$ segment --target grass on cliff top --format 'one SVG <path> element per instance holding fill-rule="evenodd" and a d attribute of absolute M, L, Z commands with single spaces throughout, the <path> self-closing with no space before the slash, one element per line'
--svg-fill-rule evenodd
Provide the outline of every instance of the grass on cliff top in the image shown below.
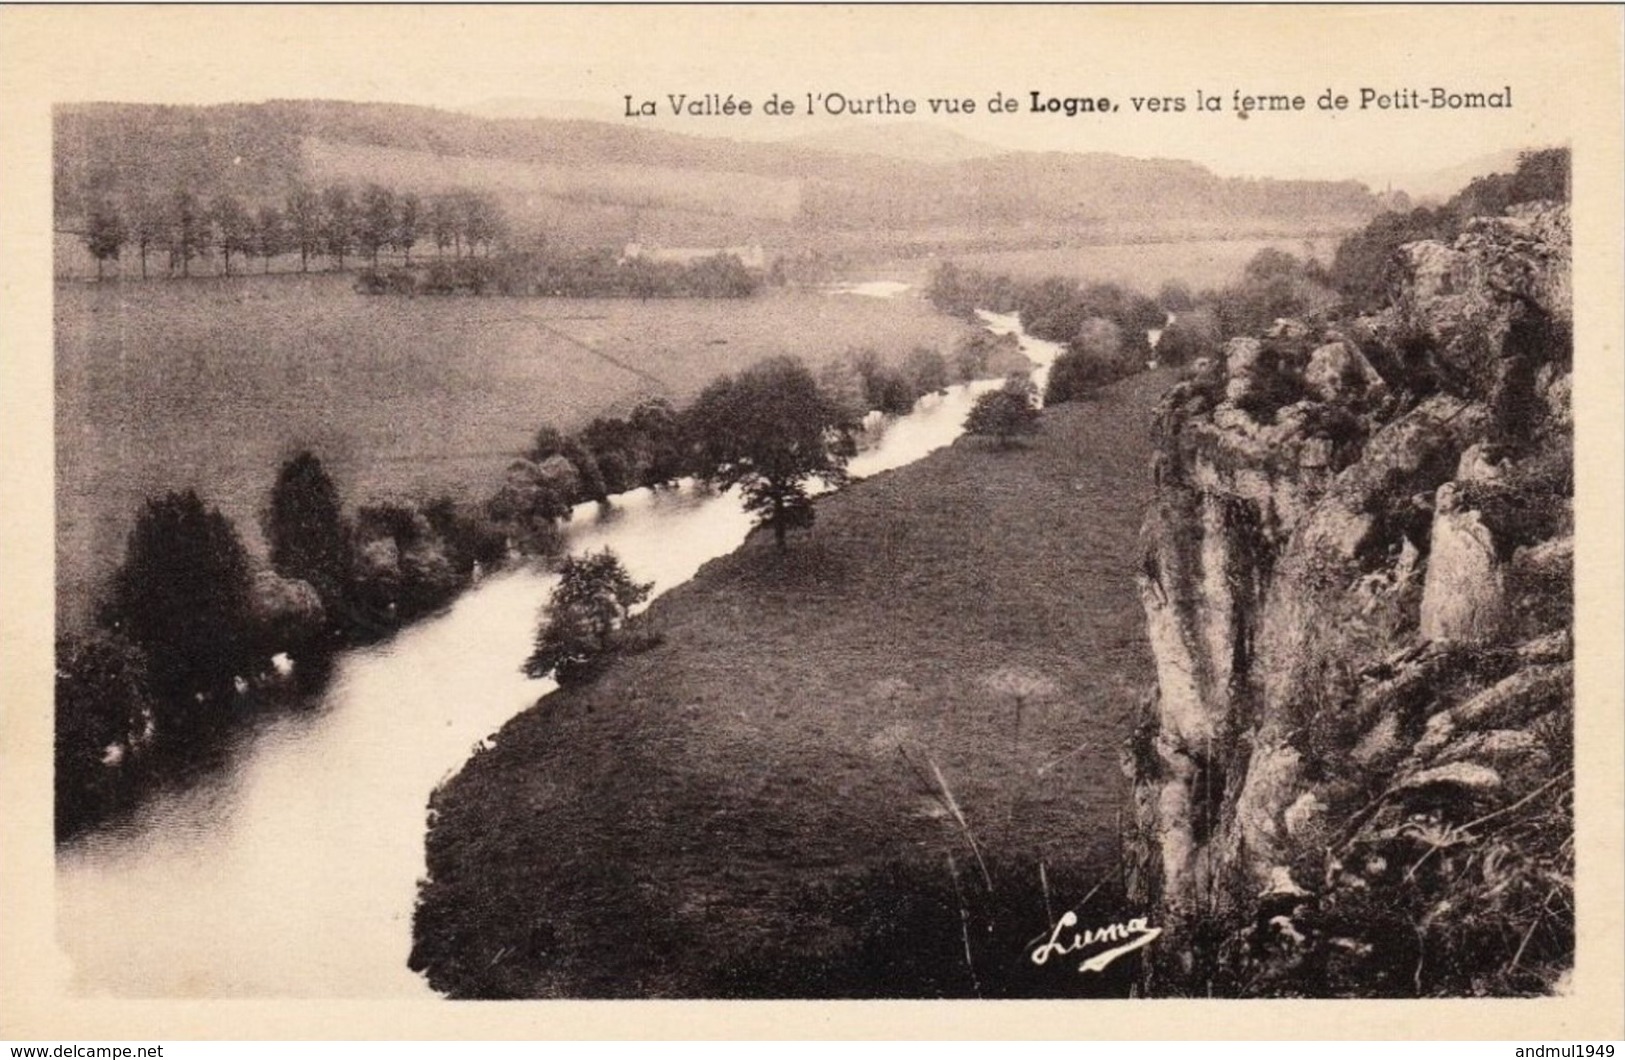
<path fill-rule="evenodd" d="M 1052 408 L 1031 446 L 1002 450 L 974 439 L 820 501 L 816 527 L 780 555 L 762 533 L 657 602 L 644 619 L 664 639 L 655 649 L 619 659 L 594 685 L 553 695 L 520 716 L 438 793 L 413 963 L 452 996 L 949 996 L 1126 994 L 1134 961 L 1121 959 L 1106 976 L 1079 973 L 1075 960 L 1035 967 L 1027 956 L 1063 912 L 1079 907 L 1082 929 L 1122 919 L 1118 830 L 1127 790 L 1119 755 L 1151 670 L 1134 582 L 1140 520 L 1149 495 L 1149 412 L 1169 378 L 1157 372 L 1124 382 L 1094 402 Z"/>

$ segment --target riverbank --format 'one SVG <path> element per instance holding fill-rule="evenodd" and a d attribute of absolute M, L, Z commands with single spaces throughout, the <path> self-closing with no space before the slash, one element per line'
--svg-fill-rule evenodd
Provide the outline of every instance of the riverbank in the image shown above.
<path fill-rule="evenodd" d="M 1027 448 L 1001 450 L 971 439 L 820 501 L 818 526 L 780 557 L 762 534 L 656 602 L 644 619 L 663 639 L 653 650 L 617 661 L 595 685 L 554 694 L 516 718 L 436 794 L 412 961 L 439 991 L 456 997 L 1076 995 L 1127 991 L 1128 959 L 1113 967 L 1114 978 L 1080 978 L 1073 965 L 1032 966 L 1025 953 L 1063 911 L 1080 907 L 1083 926 L 1121 914 L 1117 829 L 1125 791 L 1118 757 L 1150 666 L 1133 578 L 1139 522 L 1149 495 L 1149 412 L 1170 378 L 1151 372 L 1108 389 L 1098 401 L 1047 410 L 1042 434 Z"/>

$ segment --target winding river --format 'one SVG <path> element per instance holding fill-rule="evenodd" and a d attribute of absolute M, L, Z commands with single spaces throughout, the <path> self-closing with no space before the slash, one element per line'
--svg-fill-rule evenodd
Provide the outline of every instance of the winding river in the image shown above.
<path fill-rule="evenodd" d="M 495 574 L 473 587 L 443 613 L 405 629 L 385 644 L 344 653 L 329 683 L 310 709 L 271 717 L 243 735 L 228 767 L 194 785 L 150 798 L 131 822 L 82 837 L 58 852 L 57 921 L 63 960 L 54 971 L 74 994 L 134 997 L 433 997 L 425 982 L 407 968 L 416 885 L 422 870 L 429 793 L 501 725 L 553 687 L 519 674 L 553 577 L 529 567 Z M 657 594 L 690 579 L 704 562 L 738 548 L 750 526 L 735 497 L 684 490 L 656 494 L 642 489 L 620 497 L 604 516 L 591 504 L 578 510 L 568 530 L 571 550 L 612 547 L 638 579 L 654 580 Z M 910 464 L 956 438 L 975 395 L 1000 384 L 993 379 L 925 397 L 909 415 L 896 420 L 849 467 L 856 477 Z M 990 332 L 1016 335 L 1042 375 L 1060 347 L 1023 335 L 1016 317 L 982 314 Z"/>

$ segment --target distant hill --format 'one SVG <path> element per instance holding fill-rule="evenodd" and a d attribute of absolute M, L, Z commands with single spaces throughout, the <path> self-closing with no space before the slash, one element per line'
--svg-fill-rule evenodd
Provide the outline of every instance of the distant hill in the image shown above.
<path fill-rule="evenodd" d="M 923 163 L 955 163 L 1007 153 L 1005 149 L 972 139 L 956 132 L 922 122 L 900 122 L 888 124 L 858 125 L 849 128 L 797 137 L 785 142 L 794 146 L 843 154 L 872 155 Z"/>
<path fill-rule="evenodd" d="M 1512 172 L 1516 167 L 1520 149 L 1509 149 L 1478 157 L 1456 165 L 1433 171 L 1399 171 L 1371 173 L 1362 178 L 1374 191 L 1383 192 L 1390 188 L 1396 192 L 1402 191 L 1416 201 L 1444 201 L 1462 189 L 1474 178 L 1493 173 Z"/>
<path fill-rule="evenodd" d="M 760 242 L 784 247 L 894 245 L 940 251 L 960 245 L 1019 246 L 1041 233 L 1050 243 L 1117 239 L 1125 229 L 1159 231 L 1177 239 L 1182 222 L 1222 220 L 1246 227 L 1353 228 L 1377 211 L 1379 200 L 1357 181 L 1286 181 L 1221 178 L 1194 163 L 1093 154 L 1007 153 L 931 125 L 877 127 L 796 142 L 747 142 L 679 134 L 616 123 L 529 117 L 486 117 L 417 106 L 316 101 L 274 101 L 198 107 L 92 103 L 59 106 L 55 113 L 56 210 L 59 227 L 72 228 L 98 198 L 165 197 L 184 185 L 205 199 L 228 193 L 251 203 L 280 200 L 295 185 L 373 181 L 429 193 L 457 186 L 482 187 L 499 195 L 516 229 L 565 242 L 607 244 L 630 239 L 688 245 Z M 500 99 L 480 108 L 491 113 L 525 113 L 532 101 Z"/>
<path fill-rule="evenodd" d="M 608 121 L 614 117 L 613 105 L 582 100 L 547 100 L 524 97 L 501 97 L 482 101 L 456 109 L 462 113 L 488 119 L 540 119 L 583 121 Z"/>

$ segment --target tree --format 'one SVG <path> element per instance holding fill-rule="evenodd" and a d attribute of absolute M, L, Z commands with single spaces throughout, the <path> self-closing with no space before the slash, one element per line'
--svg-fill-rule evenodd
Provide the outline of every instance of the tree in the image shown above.
<path fill-rule="evenodd" d="M 1012 373 L 1000 389 L 984 393 L 977 398 L 965 422 L 965 431 L 970 435 L 994 438 L 1001 448 L 1010 446 L 1016 438 L 1035 434 L 1038 429 L 1039 411 L 1036 404 L 1037 393 L 1035 385 L 1025 376 L 1019 373 Z"/>
<path fill-rule="evenodd" d="M 1520 153 L 1515 172 L 1490 174 L 1475 178 L 1447 204 L 1446 208 L 1455 218 L 1457 225 L 1471 217 L 1500 215 L 1512 204 L 1536 200 L 1568 201 L 1569 195 L 1570 156 L 1568 148 L 1551 148 Z"/>
<path fill-rule="evenodd" d="M 395 239 L 397 224 L 395 197 L 390 190 L 377 184 L 369 184 L 363 189 L 356 230 L 357 242 L 362 252 L 369 256 L 372 268 L 377 269 L 379 251 Z"/>
<path fill-rule="evenodd" d="M 759 280 L 743 263 L 736 254 L 716 254 L 676 268 L 672 286 L 691 296 L 718 298 L 722 297 L 737 298 L 751 296 L 759 287 Z"/>
<path fill-rule="evenodd" d="M 465 579 L 473 578 L 477 568 L 491 568 L 500 564 L 506 556 L 506 537 L 477 507 L 443 495 L 429 501 L 423 508 L 423 514 L 444 545 L 446 554 L 454 569 Z"/>
<path fill-rule="evenodd" d="M 361 507 L 357 512 L 354 539 L 356 543 L 351 622 L 361 624 L 361 634 L 386 632 L 449 601 L 463 583 L 433 524 L 415 504 L 385 503 Z"/>
<path fill-rule="evenodd" d="M 475 192 L 465 192 L 460 195 L 458 203 L 462 231 L 472 256 L 477 245 L 483 244 L 487 257 L 490 252 L 491 244 L 502 235 L 505 225 L 500 206 L 491 195 Z"/>
<path fill-rule="evenodd" d="M 1336 295 L 1321 282 L 1326 278 L 1316 262 L 1305 263 L 1289 253 L 1273 248 L 1265 248 L 1257 253 L 1246 266 L 1241 282 L 1225 290 L 1214 304 L 1222 333 L 1228 336 L 1258 334 L 1269 328 L 1276 319 L 1300 317 L 1320 312 L 1336 302 Z"/>
<path fill-rule="evenodd" d="M 1558 147 L 1521 152 L 1518 158 L 1518 164 L 1511 181 L 1510 205 L 1521 202 L 1543 200 L 1566 202 L 1571 198 L 1571 161 L 1569 147 Z"/>
<path fill-rule="evenodd" d="M 552 456 L 561 454 L 568 443 L 566 436 L 554 427 L 544 424 L 536 430 L 530 449 L 525 454 L 527 460 L 538 465 Z"/>
<path fill-rule="evenodd" d="M 164 243 L 167 238 L 167 225 L 162 206 L 153 202 L 143 194 L 137 194 L 129 200 L 126 207 L 126 215 L 130 218 L 131 238 L 138 251 L 142 279 L 148 279 L 147 259 L 153 248 Z"/>
<path fill-rule="evenodd" d="M 538 429 L 530 449 L 526 454 L 528 460 L 539 467 L 546 467 L 550 458 L 561 457 L 569 463 L 575 472 L 574 487 L 564 499 L 571 505 L 589 500 L 601 503 L 607 502 L 608 494 L 604 478 L 592 453 L 578 441 L 562 434 L 554 428 L 545 425 Z"/>
<path fill-rule="evenodd" d="M 1256 281 L 1265 281 L 1275 277 L 1290 277 L 1296 274 L 1301 266 L 1299 261 L 1294 255 L 1274 247 L 1265 247 L 1257 252 L 1248 262 L 1244 268 L 1244 279 Z"/>
<path fill-rule="evenodd" d="M 658 397 L 642 401 L 632 412 L 627 422 L 638 439 L 640 457 L 640 486 L 657 488 L 675 483 L 688 471 L 683 426 L 679 416 L 668 402 Z"/>
<path fill-rule="evenodd" d="M 87 219 L 87 226 L 84 238 L 87 248 L 96 261 L 98 282 L 104 278 L 104 263 L 109 260 L 117 260 L 128 237 L 128 230 L 124 220 L 117 208 L 111 202 L 101 201 L 92 208 Z"/>
<path fill-rule="evenodd" d="M 954 353 L 954 367 L 961 382 L 968 382 L 980 378 L 988 371 L 994 354 L 999 351 L 1000 344 L 1005 341 L 1014 346 L 1016 342 L 1013 336 L 1003 339 L 997 338 L 985 331 L 976 331 L 959 342 Z"/>
<path fill-rule="evenodd" d="M 578 476 L 578 491 L 573 499 L 575 503 L 581 503 L 589 500 L 599 504 L 607 504 L 610 491 L 606 479 L 593 453 L 578 441 L 570 439 L 558 454 L 573 466 Z"/>
<path fill-rule="evenodd" d="M 575 461 L 561 454 L 555 454 L 541 461 L 537 466 L 537 481 L 552 496 L 561 500 L 567 507 L 562 518 L 569 519 L 571 514 L 568 508 L 581 501 L 584 495 L 584 477 Z"/>
<path fill-rule="evenodd" d="M 322 194 L 321 241 L 325 252 L 334 260 L 336 268 L 341 272 L 344 267 L 344 258 L 353 245 L 357 226 L 357 212 L 353 196 L 348 188 L 342 185 L 327 187 Z"/>
<path fill-rule="evenodd" d="M 436 248 L 436 256 L 441 257 L 446 248 L 456 246 L 460 229 L 458 212 L 452 200 L 445 196 L 439 196 L 431 203 L 429 215 L 429 231 Z"/>
<path fill-rule="evenodd" d="M 1125 332 L 1134 333 L 1162 326 L 1166 320 L 1166 311 L 1155 300 L 1130 291 L 1114 283 L 1093 283 L 1084 288 L 1080 294 L 1086 322 L 1089 317 L 1098 317 L 1111 321 Z"/>
<path fill-rule="evenodd" d="M 559 580 L 546 607 L 531 656 L 523 663 L 522 672 L 535 679 L 552 675 L 561 686 L 579 684 L 596 674 L 610 654 L 622 644 L 622 632 L 632 608 L 648 599 L 654 583 L 635 583 L 613 551 L 608 550 L 565 558 L 560 568 Z"/>
<path fill-rule="evenodd" d="M 304 580 L 285 577 L 274 571 L 261 569 L 253 578 L 250 602 L 255 659 L 262 661 L 283 653 L 302 664 L 322 658 L 320 646 L 333 628 L 320 595 L 313 586 Z"/>
<path fill-rule="evenodd" d="M 210 236 L 210 221 L 195 195 L 189 189 L 181 188 L 171 197 L 168 222 L 166 226 L 170 238 L 169 267 L 172 273 L 178 261 L 183 277 L 188 276 L 190 261 L 206 254 Z"/>
<path fill-rule="evenodd" d="M 242 253 L 246 256 L 253 246 L 252 230 L 254 225 L 242 203 L 233 196 L 220 196 L 214 200 L 210 213 L 215 229 L 217 242 L 223 257 L 225 275 L 231 276 L 231 260 L 233 253 Z"/>
<path fill-rule="evenodd" d="M 1045 392 L 1045 404 L 1057 404 L 1089 397 L 1100 387 L 1131 373 L 1137 365 L 1125 352 L 1122 329 L 1113 321 L 1093 316 L 1082 323 L 1066 351 L 1056 359 L 1051 368 Z"/>
<path fill-rule="evenodd" d="M 579 433 L 580 443 L 590 455 L 598 467 L 606 493 L 611 495 L 623 493 L 639 486 L 639 466 L 642 460 L 640 439 L 628 421 L 617 418 L 598 417 Z"/>
<path fill-rule="evenodd" d="M 256 214 L 253 226 L 250 253 L 262 258 L 264 272 L 269 274 L 272 258 L 291 250 L 287 225 L 281 210 L 274 205 L 268 204 L 261 206 Z"/>
<path fill-rule="evenodd" d="M 572 498 L 559 495 L 537 463 L 522 459 L 512 463 L 506 471 L 502 486 L 486 505 L 489 518 L 501 526 L 522 545 L 534 551 L 547 552 L 558 539 L 554 521 L 570 518 Z"/>
<path fill-rule="evenodd" d="M 322 199 L 312 190 L 306 187 L 297 187 L 288 194 L 286 201 L 286 216 L 290 240 L 300 253 L 302 273 L 308 271 L 309 258 L 322 250 Z"/>
<path fill-rule="evenodd" d="M 1023 326 L 1029 334 L 1052 341 L 1067 342 L 1091 312 L 1078 283 L 1065 277 L 1052 276 L 1036 282 L 1024 285 L 1018 295 L 1018 310 Z"/>
<path fill-rule="evenodd" d="M 131 532 L 125 559 L 113 576 L 110 593 L 101 615 L 104 626 L 125 636 L 147 656 L 161 726 L 186 727 L 209 718 L 201 713 L 202 705 L 225 694 L 248 665 L 250 578 L 249 559 L 233 526 L 218 510 L 208 509 L 193 490 L 148 501 Z"/>
<path fill-rule="evenodd" d="M 698 443 L 700 476 L 722 488 L 740 486 L 746 510 L 757 516 L 757 526 L 771 528 L 780 549 L 785 548 L 787 531 L 812 526 L 814 514 L 806 483 L 815 477 L 831 487 L 845 483 L 845 465 L 856 450 L 847 419 L 820 389 L 806 365 L 792 357 L 780 357 L 759 362 L 734 378 L 724 377 L 708 386 L 689 409 L 687 420 Z"/>
<path fill-rule="evenodd" d="M 977 308 L 977 293 L 967 281 L 965 275 L 955 262 L 941 262 L 934 270 L 928 283 L 926 294 L 929 301 L 940 311 L 955 315 L 974 318 L 974 312 Z"/>
<path fill-rule="evenodd" d="M 271 492 L 269 505 L 265 515 L 265 531 L 272 567 L 286 578 L 302 580 L 315 589 L 329 615 L 337 615 L 346 596 L 351 559 L 349 549 L 351 530 L 343 515 L 338 490 L 318 457 L 305 450 L 283 463 Z"/>
<path fill-rule="evenodd" d="M 838 415 L 846 429 L 855 433 L 861 429 L 863 421 L 871 407 L 868 402 L 864 380 L 850 360 L 844 358 L 830 361 L 820 368 L 817 378 L 820 389 L 828 402 Z"/>
<path fill-rule="evenodd" d="M 423 209 L 421 197 L 414 193 L 408 193 L 401 198 L 392 242 L 392 246 L 404 253 L 406 263 L 410 265 L 412 249 L 418 241 L 423 221 Z"/>

